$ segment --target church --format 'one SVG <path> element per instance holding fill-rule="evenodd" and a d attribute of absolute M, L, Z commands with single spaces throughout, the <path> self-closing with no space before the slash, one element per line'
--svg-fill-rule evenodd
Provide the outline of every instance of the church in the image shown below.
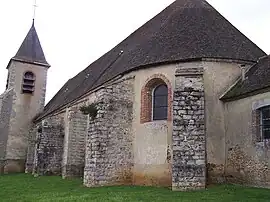
<path fill-rule="evenodd" d="M 121 42 L 68 81 L 45 106 L 47 72 L 50 66 L 46 59 L 36 31 L 34 22 L 15 56 L 11 58 L 7 66 L 8 72 L 6 90 L 0 97 L 0 174 L 24 172 L 36 175 L 60 175 L 63 179 L 77 177 L 81 177 L 85 187 L 125 185 L 165 186 L 177 191 L 204 189 L 207 185 L 217 183 L 233 183 L 270 188 L 270 57 L 235 27 L 205 0 L 177 0 L 143 25 Z"/>

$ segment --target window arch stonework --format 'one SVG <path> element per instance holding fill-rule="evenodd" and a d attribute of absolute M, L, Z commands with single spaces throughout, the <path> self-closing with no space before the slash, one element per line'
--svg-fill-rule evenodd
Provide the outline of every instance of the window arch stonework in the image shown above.
<path fill-rule="evenodd" d="M 172 88 L 171 84 L 167 78 L 164 75 L 160 74 L 156 74 L 147 79 L 147 80 L 141 91 L 141 103 L 140 122 L 142 123 L 151 122 L 153 119 L 153 92 L 157 87 L 162 85 L 166 85 L 168 91 L 167 96 L 168 101 L 167 102 L 167 121 L 171 121 L 172 119 Z"/>

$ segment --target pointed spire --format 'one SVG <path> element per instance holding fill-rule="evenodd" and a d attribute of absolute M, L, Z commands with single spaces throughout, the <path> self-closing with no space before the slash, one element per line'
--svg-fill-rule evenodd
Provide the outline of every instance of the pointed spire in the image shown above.
<path fill-rule="evenodd" d="M 19 60 L 25 62 L 34 63 L 38 63 L 45 66 L 50 66 L 46 60 L 44 53 L 37 34 L 34 23 L 34 18 L 32 24 L 32 25 L 29 31 L 16 54 L 12 59 L 17 60 Z"/>

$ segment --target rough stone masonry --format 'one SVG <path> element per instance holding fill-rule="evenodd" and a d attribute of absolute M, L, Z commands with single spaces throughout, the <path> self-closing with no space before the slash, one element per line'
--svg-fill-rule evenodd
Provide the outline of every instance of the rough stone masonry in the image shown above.
<path fill-rule="evenodd" d="M 53 116 L 43 120 L 42 127 L 38 130 L 36 140 L 36 148 L 33 173 L 37 173 L 42 175 L 44 174 L 48 175 L 49 174 L 61 175 L 63 149 L 64 133 L 64 126 L 62 117 Z"/>
<path fill-rule="evenodd" d="M 204 90 L 202 73 L 203 75 L 203 68 L 182 68 L 180 67 L 176 69 L 175 86 L 173 102 L 173 136 L 172 134 L 173 144 L 172 183 L 172 190 L 184 190 L 205 188 L 206 182 L 206 168 L 205 145 L 205 136 L 204 113 Z"/>
<path fill-rule="evenodd" d="M 65 129 L 64 146 L 63 161 L 63 165 L 62 174 L 63 178 L 74 177 L 83 177 L 83 173 L 85 162 L 85 140 L 87 133 L 87 128 L 88 116 L 85 115 L 80 111 L 79 106 L 75 106 L 68 109 L 67 116 L 65 122 Z"/>
<path fill-rule="evenodd" d="M 86 159 L 84 173 L 84 185 L 88 187 L 107 185 L 132 184 L 133 155 L 132 148 L 132 123 L 134 87 L 134 78 L 131 77 L 107 87 L 101 91 L 97 103 L 98 114 L 96 118 L 90 120 L 88 134 L 86 140 Z"/>
<path fill-rule="evenodd" d="M 12 110 L 12 102 L 14 94 L 14 93 L 13 89 L 10 90 L 5 92 L 4 94 L 0 95 L 0 174 L 3 173 L 4 173 L 6 164 L 7 164 L 6 157 L 6 153 L 8 137 L 8 134 L 10 126 L 9 121 L 10 123 L 10 117 Z"/>

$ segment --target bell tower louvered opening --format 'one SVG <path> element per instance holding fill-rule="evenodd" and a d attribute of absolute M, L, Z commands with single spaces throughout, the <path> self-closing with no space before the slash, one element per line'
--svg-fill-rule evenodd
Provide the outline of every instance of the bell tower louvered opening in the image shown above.
<path fill-rule="evenodd" d="M 35 85 L 35 77 L 34 73 L 27 71 L 29 72 L 25 72 L 23 77 L 22 88 L 22 93 L 25 94 L 32 94 L 34 93 Z"/>

